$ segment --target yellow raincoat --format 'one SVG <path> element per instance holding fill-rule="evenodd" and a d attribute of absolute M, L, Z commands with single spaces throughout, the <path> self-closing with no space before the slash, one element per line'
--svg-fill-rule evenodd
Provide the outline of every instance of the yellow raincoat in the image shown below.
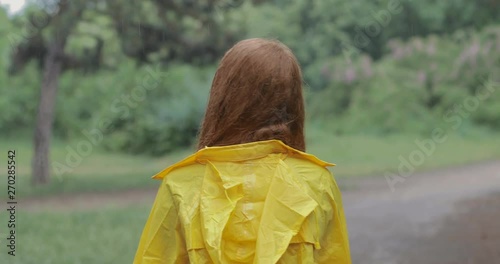
<path fill-rule="evenodd" d="M 153 178 L 162 180 L 156 199 L 142 234 L 134 262 L 136 264 L 183 263 L 314 263 L 342 264 L 351 263 L 347 231 L 342 204 L 340 191 L 332 175 L 325 167 L 335 165 L 320 160 L 314 156 L 292 148 L 277 140 L 270 140 L 219 147 L 207 147 L 158 173 Z"/>

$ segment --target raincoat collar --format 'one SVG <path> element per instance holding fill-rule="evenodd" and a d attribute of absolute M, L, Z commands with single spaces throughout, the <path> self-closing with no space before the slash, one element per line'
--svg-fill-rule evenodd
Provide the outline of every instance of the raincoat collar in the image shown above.
<path fill-rule="evenodd" d="M 178 162 L 164 169 L 152 177 L 154 179 L 163 179 L 168 173 L 174 169 L 196 163 L 206 163 L 206 161 L 233 161 L 231 162 L 243 161 L 261 158 L 273 153 L 282 153 L 287 156 L 291 156 L 307 160 L 324 167 L 329 166 L 335 166 L 335 164 L 323 161 L 315 156 L 290 147 L 279 140 L 266 140 L 247 143 L 223 146 L 206 147 Z"/>

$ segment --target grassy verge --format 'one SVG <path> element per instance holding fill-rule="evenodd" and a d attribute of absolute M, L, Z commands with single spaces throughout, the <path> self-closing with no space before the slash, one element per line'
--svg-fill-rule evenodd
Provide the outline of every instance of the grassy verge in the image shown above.
<path fill-rule="evenodd" d="M 465 165 L 476 162 L 500 158 L 500 135 L 488 134 L 479 134 L 463 136 L 456 134 L 447 135 L 446 141 L 440 143 L 436 143 L 433 151 L 427 154 L 414 142 L 418 141 L 422 142 L 430 138 L 414 135 L 393 135 L 382 138 L 373 136 L 350 136 L 332 137 L 326 131 L 314 130 L 308 136 L 313 140 L 309 140 L 308 151 L 322 159 L 338 164 L 332 169 L 337 177 L 370 176 L 376 176 L 388 171 L 397 171 L 401 159 L 405 160 L 414 165 L 415 171 L 419 171 L 445 167 Z M 421 165 L 411 162 L 411 152 L 422 152 L 424 159 Z M 428 144 L 425 148 L 432 149 Z"/>
<path fill-rule="evenodd" d="M 14 141 L 0 140 L 0 145 L 5 146 L 2 150 L 6 160 L 7 148 L 16 150 L 17 177 L 16 190 L 18 197 L 44 196 L 67 193 L 86 192 L 100 192 L 139 188 L 151 188 L 158 185 L 158 181 L 152 180 L 151 176 L 165 167 L 179 160 L 189 154 L 189 150 L 181 150 L 161 158 L 152 158 L 144 156 L 108 153 L 98 149 L 93 150 L 88 156 L 82 158 L 77 164 L 69 153 L 68 148 L 75 148 L 76 143 L 54 142 L 51 153 L 51 162 L 57 162 L 72 169 L 59 176 L 53 171 L 50 183 L 46 185 L 35 187 L 31 185 L 31 160 L 32 156 L 31 141 Z M 0 167 L 0 171 L 6 171 L 6 164 L 2 163 Z M 6 181 L 0 181 L 0 188 L 5 189 Z"/>
<path fill-rule="evenodd" d="M 158 158 L 154 158 L 103 152 L 97 149 L 82 159 L 80 164 L 62 176 L 53 176 L 49 185 L 34 188 L 30 183 L 30 162 L 32 153 L 30 141 L 14 141 L 0 140 L 1 145 L 7 148 L 16 150 L 18 174 L 16 190 L 18 197 L 41 196 L 81 192 L 100 192 L 122 190 L 136 188 L 150 188 L 157 186 L 158 182 L 150 179 L 153 174 L 181 159 L 193 151 L 186 149 Z M 366 136 L 332 136 L 327 132 L 316 128 L 308 132 L 308 152 L 316 155 L 320 158 L 338 164 L 333 170 L 337 177 L 348 177 L 368 175 L 380 175 L 387 171 L 395 171 L 400 163 L 400 157 L 407 160 L 412 152 L 420 150 L 415 143 L 416 139 L 422 140 L 426 138 L 412 135 L 395 135 L 386 137 Z M 460 165 L 485 160 L 500 158 L 500 135 L 472 135 L 470 136 L 448 135 L 445 142 L 436 144 L 435 151 L 430 155 L 425 155 L 423 164 L 414 167 L 417 171 L 441 167 Z M 65 165 L 68 157 L 68 146 L 73 147 L 77 144 L 70 143 L 54 142 L 51 160 Z M 0 163 L 0 171 L 6 171 L 6 163 Z M 0 181 L 0 189 L 5 189 L 6 181 Z M 6 150 L 4 154 L 6 160 Z"/>
<path fill-rule="evenodd" d="M 135 205 L 124 208 L 104 208 L 92 211 L 74 212 L 28 212 L 18 211 L 16 229 L 17 234 L 16 253 L 15 258 L 6 254 L 8 249 L 3 242 L 0 253 L 1 263 L 24 264 L 65 264 L 69 263 L 76 264 L 97 263 L 101 264 L 122 263 L 132 263 L 136 248 L 151 205 L 143 206 Z M 5 215 L 2 211 L 2 223 L 6 223 Z M 2 235 L 3 241 L 8 235 Z"/>

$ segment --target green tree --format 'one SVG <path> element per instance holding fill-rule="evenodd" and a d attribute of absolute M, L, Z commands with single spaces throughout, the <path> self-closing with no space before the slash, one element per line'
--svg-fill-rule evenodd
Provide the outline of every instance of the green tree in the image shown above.
<path fill-rule="evenodd" d="M 62 57 L 69 36 L 81 17 L 84 7 L 84 2 L 74 1 L 70 4 L 66 1 L 62 1 L 56 6 L 57 10 L 53 15 L 50 22 L 50 28 L 47 49 L 43 64 L 43 75 L 38 109 L 37 114 L 34 137 L 34 154 L 32 167 L 33 175 L 32 179 L 34 184 L 43 184 L 49 181 L 50 166 L 49 165 L 50 143 L 52 131 L 52 125 L 54 118 L 54 113 L 59 77 L 62 71 Z"/>
<path fill-rule="evenodd" d="M 117 33 L 122 53 L 140 63 L 157 63 L 165 65 L 176 61 L 192 63 L 198 65 L 213 63 L 232 44 L 237 40 L 242 32 L 227 26 L 228 22 L 224 14 L 228 9 L 235 8 L 239 4 L 221 0 L 197 3 L 192 1 L 164 1 L 156 0 L 126 3 L 117 0 L 97 1 L 88 1 L 78 0 L 72 1 L 61 0 L 48 3 L 42 1 L 35 11 L 46 14 L 48 22 L 35 30 L 29 37 L 21 39 L 14 49 L 10 69 L 11 74 L 19 73 L 32 60 L 38 60 L 42 77 L 34 140 L 33 184 L 41 184 L 49 182 L 49 155 L 59 78 L 64 70 L 74 70 L 86 72 L 94 72 L 100 68 L 103 60 L 102 51 L 106 44 L 102 34 L 90 33 L 82 28 L 82 24 L 99 23 L 98 16 L 109 17 L 113 28 Z M 68 45 L 68 41 L 74 38 L 90 38 L 91 44 L 85 45 L 85 40 Z"/>

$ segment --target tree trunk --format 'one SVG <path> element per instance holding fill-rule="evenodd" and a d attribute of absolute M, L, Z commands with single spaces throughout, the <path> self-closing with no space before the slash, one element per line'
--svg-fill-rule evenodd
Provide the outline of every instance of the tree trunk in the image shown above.
<path fill-rule="evenodd" d="M 43 72 L 43 77 L 37 114 L 34 138 L 34 142 L 33 173 L 32 181 L 35 185 L 48 183 L 50 170 L 50 143 L 52 132 L 52 127 L 57 94 L 59 75 L 60 77 L 62 63 L 60 59 L 64 49 L 64 41 L 56 41 L 50 47 L 44 63 Z"/>
<path fill-rule="evenodd" d="M 58 80 L 62 70 L 62 60 L 66 43 L 71 32 L 80 19 L 85 6 L 86 1 L 82 0 L 73 0 L 70 5 L 69 0 L 59 0 L 58 5 L 58 11 L 51 20 L 52 40 L 47 49 L 48 51 L 44 62 L 43 71 L 43 76 L 39 100 L 34 137 L 34 154 L 32 162 L 32 183 L 35 185 L 48 183 L 50 175 L 50 144 L 52 133 L 52 126 L 54 119 L 54 113 L 57 95 L 58 84 Z"/>

